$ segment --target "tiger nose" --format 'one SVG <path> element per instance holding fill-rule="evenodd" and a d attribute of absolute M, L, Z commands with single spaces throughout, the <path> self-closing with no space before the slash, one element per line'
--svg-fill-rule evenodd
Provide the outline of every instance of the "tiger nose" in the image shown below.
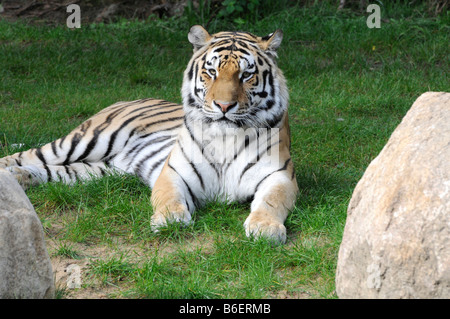
<path fill-rule="evenodd" d="M 219 107 L 220 107 L 223 113 L 226 113 L 229 109 L 237 104 L 237 102 L 230 102 L 218 101 L 214 101 L 215 104 Z"/>

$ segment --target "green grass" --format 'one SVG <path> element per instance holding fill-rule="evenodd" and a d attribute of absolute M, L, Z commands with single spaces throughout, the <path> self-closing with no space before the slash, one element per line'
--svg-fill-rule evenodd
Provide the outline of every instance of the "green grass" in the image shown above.
<path fill-rule="evenodd" d="M 296 207 L 287 220 L 288 240 L 286 245 L 274 247 L 266 242 L 246 239 L 242 225 L 248 215 L 249 205 L 212 203 L 196 212 L 193 225 L 183 228 L 174 224 L 157 234 L 150 232 L 150 190 L 136 178 L 129 176 L 112 176 L 71 187 L 56 183 L 38 186 L 26 192 L 41 218 L 48 241 L 55 243 L 50 256 L 90 261 L 89 267 L 83 268 L 83 290 L 90 287 L 107 288 L 111 298 L 278 298 L 282 296 L 309 298 L 335 298 L 334 281 L 338 250 L 345 222 L 347 206 L 353 189 L 369 163 L 380 151 L 415 99 L 425 91 L 449 91 L 448 16 L 430 18 L 418 11 L 399 5 L 384 9 L 383 14 L 389 14 L 389 22 L 382 22 L 381 29 L 367 29 L 364 17 L 348 11 L 336 14 L 335 9 L 320 4 L 309 8 L 283 10 L 253 24 L 240 27 L 263 36 L 281 27 L 286 35 L 279 51 L 279 65 L 287 77 L 290 90 L 290 119 L 292 131 L 292 151 L 300 192 Z M 179 102 L 182 74 L 193 50 L 187 40 L 188 23 L 186 18 L 142 22 L 124 21 L 108 25 L 83 25 L 80 30 L 0 21 L 0 157 L 57 139 L 101 109 L 117 101 L 153 97 Z M 213 32 L 232 27 L 221 21 L 210 24 Z M 59 297 L 70 298 L 76 291 L 59 289 Z M 108 254 L 91 254 L 93 247 L 104 247 Z"/>
<path fill-rule="evenodd" d="M 73 259 L 79 259 L 83 257 L 69 244 L 62 242 L 61 242 L 58 248 L 57 248 L 53 254 L 53 256 L 60 256 Z"/>

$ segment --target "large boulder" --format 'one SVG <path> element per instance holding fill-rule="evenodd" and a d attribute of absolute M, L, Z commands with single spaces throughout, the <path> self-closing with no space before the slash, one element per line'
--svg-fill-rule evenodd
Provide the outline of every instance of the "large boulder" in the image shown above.
<path fill-rule="evenodd" d="M 336 293 L 341 298 L 450 298 L 450 93 L 438 92 L 427 92 L 419 97 L 398 126 L 381 152 L 370 164 L 355 189 L 348 207 L 348 215 L 339 252 L 336 279 Z"/>
<path fill-rule="evenodd" d="M 42 225 L 30 201 L 14 177 L 4 169 L 0 169 L 0 298 L 53 298 L 55 292 L 52 268 L 45 243 Z"/>

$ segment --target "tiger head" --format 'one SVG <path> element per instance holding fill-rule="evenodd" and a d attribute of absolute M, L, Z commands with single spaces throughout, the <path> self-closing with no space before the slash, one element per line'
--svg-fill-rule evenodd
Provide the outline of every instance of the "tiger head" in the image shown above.
<path fill-rule="evenodd" d="M 188 38 L 194 49 L 194 53 L 184 74 L 182 92 L 183 102 L 187 120 L 199 120 L 215 126 L 220 129 L 230 127 L 255 127 L 255 128 L 280 126 L 288 105 L 288 93 L 284 76 L 277 66 L 276 61 L 277 55 L 276 50 L 280 46 L 283 35 L 282 31 L 278 30 L 264 37 L 260 37 L 244 32 L 221 32 L 211 35 L 202 26 L 196 25 L 189 30 Z"/>

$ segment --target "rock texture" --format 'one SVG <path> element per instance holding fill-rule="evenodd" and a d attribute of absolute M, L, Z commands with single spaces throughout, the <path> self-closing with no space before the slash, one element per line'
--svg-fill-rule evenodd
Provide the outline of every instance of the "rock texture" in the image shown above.
<path fill-rule="evenodd" d="M 41 223 L 32 205 L 24 192 L 13 176 L 5 170 L 0 169 L 0 298 L 54 298 L 54 282 L 51 264 L 44 240 L 44 235 Z"/>
<path fill-rule="evenodd" d="M 336 292 L 340 298 L 450 298 L 450 93 L 438 92 L 427 92 L 419 97 L 398 126 L 381 152 L 368 167 L 355 189 L 348 208 L 348 214 L 342 243 L 339 252 L 336 280 Z"/>

